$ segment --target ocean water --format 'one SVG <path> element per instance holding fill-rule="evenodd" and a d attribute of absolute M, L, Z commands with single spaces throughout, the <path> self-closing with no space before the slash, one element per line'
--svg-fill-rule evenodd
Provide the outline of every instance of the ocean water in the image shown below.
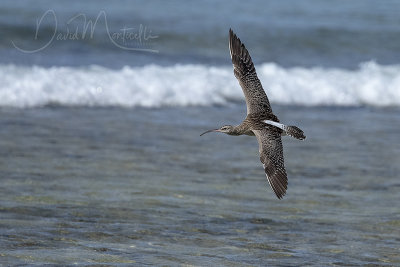
<path fill-rule="evenodd" d="M 203 1 L 201 5 L 191 1 L 79 1 L 57 2 L 44 0 L 37 2 L 4 0 L 0 5 L 0 187 L 0 266 L 20 265 L 193 266 L 305 266 L 349 265 L 394 266 L 400 265 L 400 193 L 400 146 L 398 140 L 400 129 L 400 4 L 396 1 L 336 1 L 332 3 L 308 0 L 292 1 L 251 1 L 245 4 L 239 1 Z M 227 124 L 239 124 L 245 116 L 245 105 L 242 92 L 233 74 L 228 51 L 228 31 L 231 26 L 249 49 L 274 111 L 282 122 L 301 127 L 307 136 L 305 142 L 283 137 L 285 162 L 289 181 L 288 193 L 283 200 L 276 199 L 266 180 L 259 158 L 256 138 L 247 136 L 233 137 L 215 133 L 199 137 L 200 132 Z"/>
<path fill-rule="evenodd" d="M 5 264 L 76 264 L 196 266 L 232 266 L 365 265 L 394 266 L 400 263 L 399 252 L 400 218 L 398 210 L 400 184 L 398 179 L 400 154 L 397 119 L 400 113 L 398 109 L 302 107 L 274 106 L 282 120 L 297 122 L 308 135 L 304 143 L 284 137 L 284 152 L 289 181 L 288 193 L 283 200 L 278 200 L 270 189 L 259 160 L 257 141 L 249 136 L 234 137 L 211 134 L 200 137 L 198 133 L 226 122 L 238 122 L 244 111 L 242 105 L 218 107 L 166 108 L 155 109 L 85 108 L 3 109 L 0 116 L 1 164 L 1 261 Z"/>

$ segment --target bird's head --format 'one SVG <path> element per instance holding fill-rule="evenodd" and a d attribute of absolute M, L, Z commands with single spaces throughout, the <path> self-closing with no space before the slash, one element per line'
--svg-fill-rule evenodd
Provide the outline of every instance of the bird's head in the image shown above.
<path fill-rule="evenodd" d="M 220 128 L 218 129 L 212 129 L 205 132 L 200 135 L 201 136 L 207 133 L 212 132 L 219 132 L 224 133 L 230 135 L 235 135 L 234 130 L 234 126 L 230 125 L 225 125 Z"/>

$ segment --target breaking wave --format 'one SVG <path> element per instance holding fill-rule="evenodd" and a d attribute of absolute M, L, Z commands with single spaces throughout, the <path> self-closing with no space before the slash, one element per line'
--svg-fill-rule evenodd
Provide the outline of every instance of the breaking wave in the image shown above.
<path fill-rule="evenodd" d="M 203 65 L 181 65 L 169 66 L 149 65 L 142 67 L 126 67 L 116 70 L 99 66 L 77 67 L 60 67 L 20 66 L 12 65 L 0 65 L 0 106 L 7 106 L 23 108 L 44 106 L 50 104 L 56 104 L 68 106 L 113 106 L 132 107 L 136 106 L 149 107 L 205 105 L 225 104 L 243 99 L 243 94 L 230 66 L 219 67 Z M 273 63 L 266 63 L 256 66 L 258 75 L 271 102 L 276 103 L 312 106 L 319 105 L 357 106 L 362 105 L 385 106 L 400 106 L 400 65 L 383 66 L 373 62 L 367 62 L 360 65 L 358 69 L 353 70 L 315 67 L 311 68 L 296 67 L 292 68 L 284 68 Z"/>

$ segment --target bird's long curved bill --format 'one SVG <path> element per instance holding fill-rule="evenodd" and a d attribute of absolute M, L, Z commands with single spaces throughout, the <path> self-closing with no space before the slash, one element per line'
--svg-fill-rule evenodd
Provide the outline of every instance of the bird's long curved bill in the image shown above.
<path fill-rule="evenodd" d="M 199 135 L 201 136 L 207 133 L 212 132 L 217 132 L 220 130 L 218 129 L 213 129 L 209 130 Z"/>

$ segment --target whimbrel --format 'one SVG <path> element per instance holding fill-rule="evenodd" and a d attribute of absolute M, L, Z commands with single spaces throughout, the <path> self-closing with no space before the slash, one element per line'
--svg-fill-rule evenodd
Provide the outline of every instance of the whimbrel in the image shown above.
<path fill-rule="evenodd" d="M 247 111 L 247 116 L 241 124 L 236 126 L 229 125 L 225 125 L 218 129 L 209 130 L 201 134 L 201 136 L 209 132 L 219 132 L 234 136 L 245 135 L 256 136 L 259 146 L 260 159 L 262 163 L 269 183 L 279 200 L 285 195 L 287 188 L 287 174 L 285 169 L 281 136 L 288 135 L 300 140 L 302 140 L 306 138 L 302 130 L 295 126 L 288 126 L 280 123 L 278 117 L 273 114 L 269 101 L 260 81 L 257 76 L 255 68 L 249 53 L 245 46 L 231 29 L 229 31 L 229 44 L 230 54 L 234 69 L 234 75 L 238 80 L 246 99 Z"/>

